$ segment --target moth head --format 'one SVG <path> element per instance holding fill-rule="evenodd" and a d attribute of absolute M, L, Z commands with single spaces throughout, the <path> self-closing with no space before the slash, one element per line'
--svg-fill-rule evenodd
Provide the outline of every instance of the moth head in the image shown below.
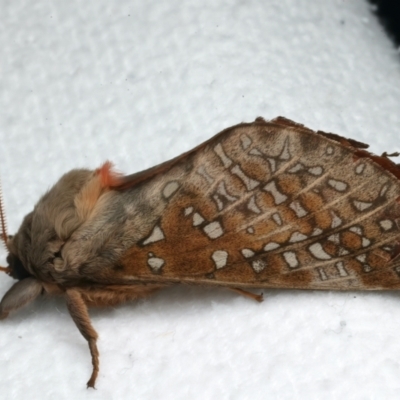
<path fill-rule="evenodd" d="M 0 198 L 0 212 L 1 238 L 9 253 L 7 259 L 8 267 L 0 267 L 0 269 L 14 278 L 19 280 L 32 276 L 47 282 L 54 282 L 54 275 L 66 268 L 62 253 L 64 244 L 69 240 L 73 234 L 90 216 L 98 199 L 116 179 L 111 168 L 111 163 L 105 163 L 102 167 L 96 170 L 77 169 L 64 174 L 48 192 L 43 195 L 35 206 L 33 211 L 26 215 L 17 233 L 12 237 L 7 234 L 3 203 Z"/>

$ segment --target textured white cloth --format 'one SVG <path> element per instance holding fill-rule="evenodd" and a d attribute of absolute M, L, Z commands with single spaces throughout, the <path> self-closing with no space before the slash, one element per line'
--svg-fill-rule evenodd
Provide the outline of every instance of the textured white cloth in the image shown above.
<path fill-rule="evenodd" d="M 270 119 L 280 114 L 313 128 L 329 131 L 370 143 L 374 152 L 399 150 L 400 102 L 400 58 L 363 0 L 182 1 L 178 0 L 153 1 L 59 0 L 54 1 L 2 0 L 0 18 L 0 167 L 10 234 L 16 231 L 41 194 L 65 172 L 76 167 L 97 167 L 108 158 L 127 174 L 148 167 L 186 151 L 226 127 L 261 116 Z M 0 323 L 0 397 L 7 399 L 187 399 L 250 400 L 267 399 L 398 399 L 400 368 L 400 305 L 398 293 L 346 293 L 264 290 L 265 301 L 261 305 L 222 289 L 175 288 L 134 304 L 91 312 L 93 323 L 99 334 L 100 368 L 96 392 L 84 388 L 91 371 L 89 349 L 69 316 L 62 299 L 41 299 Z M 13 282 L 5 275 L 0 276 L 0 293 L 4 293 Z M 6 253 L 1 249 L 0 264 L 4 264 Z"/>

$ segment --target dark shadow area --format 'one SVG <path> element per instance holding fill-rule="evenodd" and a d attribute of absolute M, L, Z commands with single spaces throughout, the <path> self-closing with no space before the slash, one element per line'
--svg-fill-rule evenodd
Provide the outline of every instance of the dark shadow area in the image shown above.
<path fill-rule="evenodd" d="M 395 43 L 396 47 L 400 46 L 400 0 L 367 0 L 373 7 L 372 9 L 374 14 L 377 16 L 389 36 L 393 41 Z"/>

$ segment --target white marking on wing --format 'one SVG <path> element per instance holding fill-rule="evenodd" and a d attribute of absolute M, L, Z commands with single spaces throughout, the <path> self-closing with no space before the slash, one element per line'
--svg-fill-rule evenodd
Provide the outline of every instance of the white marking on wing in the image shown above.
<path fill-rule="evenodd" d="M 371 243 L 371 242 L 368 238 L 364 237 L 362 239 L 362 247 L 364 247 L 364 248 L 369 246 Z"/>
<path fill-rule="evenodd" d="M 196 212 L 196 213 L 193 214 L 193 226 L 198 226 L 202 224 L 205 220 L 200 214 Z"/>
<path fill-rule="evenodd" d="M 275 204 L 278 205 L 284 202 L 288 197 L 284 194 L 278 191 L 278 190 L 274 181 L 272 181 L 267 184 L 267 185 L 264 186 L 263 190 L 267 192 L 271 193 L 274 199 Z"/>
<path fill-rule="evenodd" d="M 338 217 L 334 211 L 331 211 L 332 220 L 331 224 L 331 228 L 333 229 L 339 227 L 342 223 L 342 221 L 340 217 Z"/>
<path fill-rule="evenodd" d="M 353 203 L 356 208 L 360 211 L 363 211 L 371 207 L 373 203 L 360 201 L 356 200 L 353 200 Z"/>
<path fill-rule="evenodd" d="M 220 237 L 223 233 L 222 227 L 218 221 L 214 221 L 204 226 L 203 230 L 209 238 L 214 239 Z"/>
<path fill-rule="evenodd" d="M 311 236 L 317 236 L 323 233 L 323 230 L 319 228 L 314 228 L 312 234 L 311 232 Z"/>
<path fill-rule="evenodd" d="M 333 179 L 329 179 L 328 182 L 329 186 L 330 186 L 337 191 L 342 192 L 346 190 L 348 185 L 347 184 L 347 183 L 337 180 Z"/>
<path fill-rule="evenodd" d="M 386 193 L 389 187 L 389 185 L 388 184 L 384 184 L 381 189 L 380 192 L 380 197 L 383 197 Z"/>
<path fill-rule="evenodd" d="M 179 187 L 179 183 L 175 181 L 171 181 L 166 184 L 163 190 L 163 194 L 165 198 L 169 198 L 170 197 L 176 192 Z"/>
<path fill-rule="evenodd" d="M 323 168 L 320 166 L 316 166 L 314 167 L 310 167 L 308 170 L 308 172 L 312 175 L 318 176 L 322 175 L 323 171 Z"/>
<path fill-rule="evenodd" d="M 356 169 L 355 167 L 356 174 L 361 174 L 364 170 L 366 165 L 363 163 L 358 165 L 357 165 Z"/>
<path fill-rule="evenodd" d="M 295 173 L 304 169 L 304 167 L 301 163 L 297 163 L 295 166 L 288 170 L 289 173 Z"/>
<path fill-rule="evenodd" d="M 379 222 L 380 227 L 385 231 L 387 231 L 393 228 L 393 221 L 386 219 L 388 220 L 383 220 Z"/>
<path fill-rule="evenodd" d="M 252 140 L 246 135 L 242 135 L 240 139 L 242 144 L 242 148 L 245 150 L 252 144 Z"/>
<path fill-rule="evenodd" d="M 346 270 L 342 261 L 335 263 L 335 266 L 337 269 L 339 273 L 339 276 L 343 277 L 348 276 L 348 272 Z"/>
<path fill-rule="evenodd" d="M 264 261 L 259 259 L 258 260 L 254 260 L 252 263 L 252 268 L 253 268 L 255 272 L 259 273 L 264 270 L 267 265 L 268 264 Z"/>
<path fill-rule="evenodd" d="M 214 262 L 217 269 L 220 269 L 226 266 L 228 257 L 228 252 L 221 250 L 217 250 L 212 254 L 212 258 Z"/>
<path fill-rule="evenodd" d="M 320 279 L 323 281 L 328 279 L 328 278 L 323 268 L 321 267 L 317 268 L 317 269 L 320 276 Z"/>
<path fill-rule="evenodd" d="M 247 231 L 249 234 L 254 234 L 255 231 L 253 227 L 249 227 L 248 226 Z"/>
<path fill-rule="evenodd" d="M 295 252 L 289 251 L 283 253 L 283 257 L 284 257 L 286 262 L 290 268 L 295 268 L 299 266 L 299 263 Z"/>
<path fill-rule="evenodd" d="M 271 251 L 275 249 L 280 247 L 280 244 L 279 244 L 275 242 L 271 242 L 267 244 L 266 244 L 263 249 L 266 252 Z"/>
<path fill-rule="evenodd" d="M 260 214 L 261 212 L 261 210 L 256 203 L 254 194 L 249 200 L 248 205 L 247 203 L 247 208 L 251 211 L 257 214 Z"/>
<path fill-rule="evenodd" d="M 303 234 L 300 232 L 294 232 L 291 236 L 289 240 L 290 243 L 293 243 L 302 241 L 307 239 L 307 236 Z"/>
<path fill-rule="evenodd" d="M 299 218 L 306 216 L 308 213 L 302 206 L 299 201 L 295 200 L 289 206 L 296 214 Z"/>
<path fill-rule="evenodd" d="M 340 238 L 338 233 L 331 235 L 326 239 L 336 244 L 339 244 L 340 242 Z"/>
<path fill-rule="evenodd" d="M 289 149 L 289 138 L 286 138 L 283 149 L 279 157 L 280 160 L 288 160 L 292 157 L 291 156 Z"/>
<path fill-rule="evenodd" d="M 241 250 L 242 255 L 246 258 L 250 258 L 254 256 L 255 254 L 253 250 L 249 249 L 246 248 Z"/>
<path fill-rule="evenodd" d="M 164 239 L 165 239 L 164 233 L 163 232 L 161 228 L 157 225 L 153 228 L 153 229 L 150 235 L 147 239 L 143 241 L 143 245 L 146 245 L 160 241 Z"/>
<path fill-rule="evenodd" d="M 231 159 L 226 155 L 222 146 L 219 142 L 214 148 L 214 152 L 217 154 L 224 166 L 226 168 L 230 167 L 233 163 Z"/>
<path fill-rule="evenodd" d="M 263 155 L 262 152 L 261 152 L 256 148 L 254 148 L 250 150 L 249 153 L 251 155 L 261 156 Z"/>
<path fill-rule="evenodd" d="M 194 208 L 191 206 L 190 206 L 184 209 L 184 215 L 187 216 L 191 214 L 193 212 Z"/>
<path fill-rule="evenodd" d="M 279 214 L 280 213 L 274 213 L 272 216 L 272 218 L 277 225 L 281 226 L 282 224 L 282 220 Z"/>
<path fill-rule="evenodd" d="M 359 226 L 353 226 L 349 228 L 350 231 L 357 234 L 361 236 L 362 234 L 362 228 Z"/>
<path fill-rule="evenodd" d="M 211 184 L 215 181 L 214 180 L 208 173 L 203 165 L 197 169 L 197 173 L 204 178 L 207 182 L 207 183 Z"/>
<path fill-rule="evenodd" d="M 243 171 L 238 165 L 235 165 L 231 170 L 232 173 L 241 179 L 241 180 L 245 185 L 247 189 L 248 190 L 252 190 L 258 186 L 261 183 L 247 176 Z"/>
<path fill-rule="evenodd" d="M 154 271 L 152 272 L 158 272 L 162 267 L 165 263 L 166 262 L 162 259 L 157 257 L 153 257 L 151 256 L 148 260 L 147 262 L 149 267 Z M 152 254 L 151 252 L 150 254 Z"/>
<path fill-rule="evenodd" d="M 329 254 L 325 252 L 325 251 L 320 243 L 315 243 L 311 245 L 310 245 L 308 249 L 309 249 L 310 253 L 316 258 L 320 260 L 328 260 L 332 258 Z"/>

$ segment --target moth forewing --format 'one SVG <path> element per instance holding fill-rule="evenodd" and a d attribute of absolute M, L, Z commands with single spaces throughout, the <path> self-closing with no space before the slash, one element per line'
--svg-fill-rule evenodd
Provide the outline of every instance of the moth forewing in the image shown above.
<path fill-rule="evenodd" d="M 333 134 L 313 131 L 280 117 L 268 123 L 262 119 L 228 128 L 189 152 L 145 171 L 126 176 L 115 174 L 108 162 L 95 171 L 76 170 L 64 175 L 56 185 L 40 199 L 33 212 L 26 217 L 18 233 L 11 239 L 6 239 L 4 220 L 2 236 L 9 251 L 7 273 L 20 280 L 5 296 L 0 304 L 2 316 L 31 301 L 41 292 L 64 294 L 72 318 L 89 345 L 94 370 L 87 386 L 94 386 L 99 368 L 96 332 L 91 324 L 87 307 L 112 305 L 149 295 L 160 288 L 179 283 L 223 286 L 258 300 L 262 297 L 246 292 L 247 288 L 287 288 L 353 290 L 399 289 L 400 267 L 398 221 L 400 214 L 400 170 L 386 155 L 379 157 L 365 151 L 365 144 Z"/>

